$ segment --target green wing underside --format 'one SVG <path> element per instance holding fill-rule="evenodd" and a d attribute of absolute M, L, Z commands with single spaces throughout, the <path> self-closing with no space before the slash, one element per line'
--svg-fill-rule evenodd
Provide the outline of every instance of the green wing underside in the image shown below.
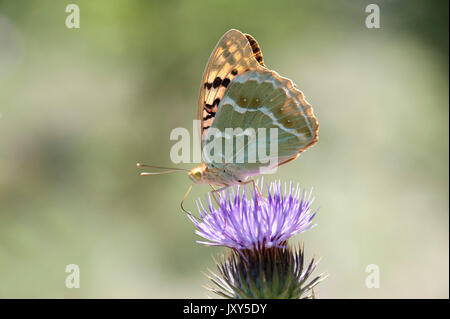
<path fill-rule="evenodd" d="M 236 77 L 229 85 L 219 105 L 215 119 L 205 139 L 203 155 L 206 164 L 218 168 L 226 167 L 236 172 L 240 171 L 248 176 L 259 173 L 262 167 L 277 166 L 293 158 L 317 141 L 318 124 L 311 107 L 305 100 L 302 93 L 288 79 L 281 77 L 275 72 L 267 70 L 255 70 L 246 72 Z M 249 138 L 250 132 L 257 132 L 256 136 Z M 277 131 L 277 136 L 271 131 L 271 127 Z M 244 132 L 243 136 L 238 134 Z M 232 143 L 230 137 L 234 138 Z M 265 136 L 260 134 L 265 132 Z"/>

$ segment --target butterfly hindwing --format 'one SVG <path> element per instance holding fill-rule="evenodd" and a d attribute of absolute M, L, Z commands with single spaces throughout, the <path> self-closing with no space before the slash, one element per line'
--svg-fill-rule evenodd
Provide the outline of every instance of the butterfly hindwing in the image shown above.
<path fill-rule="evenodd" d="M 236 76 L 228 86 L 218 105 L 218 110 L 212 126 L 222 132 L 227 128 L 240 128 L 245 129 L 252 128 L 256 131 L 260 128 L 278 128 L 278 135 L 277 139 L 278 147 L 276 163 L 280 165 L 297 157 L 299 153 L 305 150 L 316 142 L 318 138 L 318 123 L 313 113 L 312 107 L 306 102 L 302 92 L 297 89 L 289 79 L 279 76 L 276 72 L 264 69 L 251 70 Z M 212 164 L 218 168 L 225 166 L 234 171 L 241 171 L 245 175 L 250 176 L 258 173 L 262 163 L 249 161 L 248 155 L 254 155 L 259 146 L 257 140 L 240 146 L 235 146 L 232 153 L 232 157 L 222 154 L 221 161 Z M 265 143 L 270 143 L 268 129 Z M 210 140 L 211 136 L 207 135 L 205 139 L 206 144 Z M 239 156 L 244 156 L 244 162 L 237 160 Z"/>
<path fill-rule="evenodd" d="M 201 85 L 198 104 L 198 117 L 201 122 L 202 142 L 214 120 L 221 100 L 227 88 L 236 76 L 248 71 L 264 68 L 261 51 L 255 39 L 249 35 L 244 34 L 237 30 L 232 29 L 225 34 L 219 41 L 216 47 L 211 54 L 208 64 L 205 69 Z"/>

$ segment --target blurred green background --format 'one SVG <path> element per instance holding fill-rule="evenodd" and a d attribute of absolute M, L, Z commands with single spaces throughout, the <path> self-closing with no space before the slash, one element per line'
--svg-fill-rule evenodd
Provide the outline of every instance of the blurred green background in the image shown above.
<path fill-rule="evenodd" d="M 320 123 L 319 143 L 295 161 L 281 167 L 276 176 L 267 176 L 264 180 L 291 180 L 308 189 L 314 186 L 315 207 L 320 207 L 316 227 L 292 240 L 305 242 L 306 253 L 323 257 L 317 272 L 325 271 L 331 276 L 316 289 L 317 298 L 449 298 L 449 285 L 448 56 L 448 1 L 439 1 L 161 1 L 0 1 L 0 297 L 53 298 L 203 298 L 211 295 L 201 286 L 209 283 L 201 272 L 214 267 L 211 257 L 225 250 L 197 245 L 193 227 L 178 206 L 191 181 L 183 174 L 139 178 L 135 162 L 172 166 L 169 153 L 174 142 L 168 138 L 173 127 L 192 128 L 201 76 L 211 52 L 222 34 L 233 27 L 254 36 L 261 45 L 267 66 L 294 81 L 313 106 Z M 74 263 L 81 267 L 81 289 L 65 288 L 65 266 Z M 366 5 L 375 2 L 381 8 L 381 29 L 365 28 Z M 71 2 L 80 5 L 81 29 L 67 29 L 65 6 Z M 380 267 L 381 285 L 377 290 L 365 287 L 366 265 L 375 264 Z M 194 211 L 194 200 L 210 189 L 197 185 L 185 204 Z M 194 165 L 180 164 L 187 169 Z"/>

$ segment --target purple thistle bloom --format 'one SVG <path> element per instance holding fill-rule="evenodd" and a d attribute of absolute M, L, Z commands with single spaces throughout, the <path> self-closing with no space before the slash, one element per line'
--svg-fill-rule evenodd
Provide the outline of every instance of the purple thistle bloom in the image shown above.
<path fill-rule="evenodd" d="M 304 190 L 302 193 L 298 185 L 294 189 L 291 183 L 288 189 L 285 184 L 283 193 L 280 182 L 272 182 L 268 188 L 268 194 L 265 201 L 251 189 L 251 199 L 247 199 L 245 186 L 242 195 L 239 185 L 235 193 L 234 189 L 222 192 L 219 202 L 219 208 L 214 207 L 210 197 L 208 199 L 208 210 L 205 209 L 201 201 L 197 199 L 197 204 L 200 214 L 200 219 L 188 214 L 190 219 L 197 228 L 196 233 L 207 240 L 196 242 L 213 246 L 225 246 L 239 250 L 250 249 L 259 249 L 274 247 L 285 247 L 289 238 L 312 227 L 311 222 L 316 212 L 311 212 L 311 192 L 308 196 Z"/>

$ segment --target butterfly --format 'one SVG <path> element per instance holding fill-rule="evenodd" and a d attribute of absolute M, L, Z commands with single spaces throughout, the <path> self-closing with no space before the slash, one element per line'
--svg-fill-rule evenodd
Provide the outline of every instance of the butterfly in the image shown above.
<path fill-rule="evenodd" d="M 210 160 L 206 150 L 215 136 L 212 132 L 223 132 L 229 129 L 239 128 L 243 130 L 265 128 L 277 128 L 277 152 L 275 161 L 271 161 L 272 165 L 277 167 L 293 160 L 318 141 L 318 123 L 311 106 L 306 100 L 302 92 L 296 88 L 292 81 L 267 68 L 264 64 L 261 50 L 256 40 L 251 35 L 232 29 L 222 36 L 212 53 L 203 74 L 198 101 L 198 118 L 201 124 L 201 139 L 203 162 L 189 171 L 188 176 L 196 184 L 209 184 L 216 193 L 230 186 L 252 182 L 257 187 L 252 177 L 261 174 L 262 161 L 249 161 L 250 156 L 265 140 L 269 144 L 269 139 L 248 141 L 239 147 L 235 145 L 228 154 L 221 153 L 215 154 L 220 160 Z M 167 168 L 138 164 L 138 167 Z M 166 172 L 187 171 L 182 169 L 170 169 Z M 236 161 L 239 152 L 244 161 Z M 141 175 L 149 175 L 158 173 L 141 173 Z M 213 185 L 222 187 L 216 190 Z"/>

